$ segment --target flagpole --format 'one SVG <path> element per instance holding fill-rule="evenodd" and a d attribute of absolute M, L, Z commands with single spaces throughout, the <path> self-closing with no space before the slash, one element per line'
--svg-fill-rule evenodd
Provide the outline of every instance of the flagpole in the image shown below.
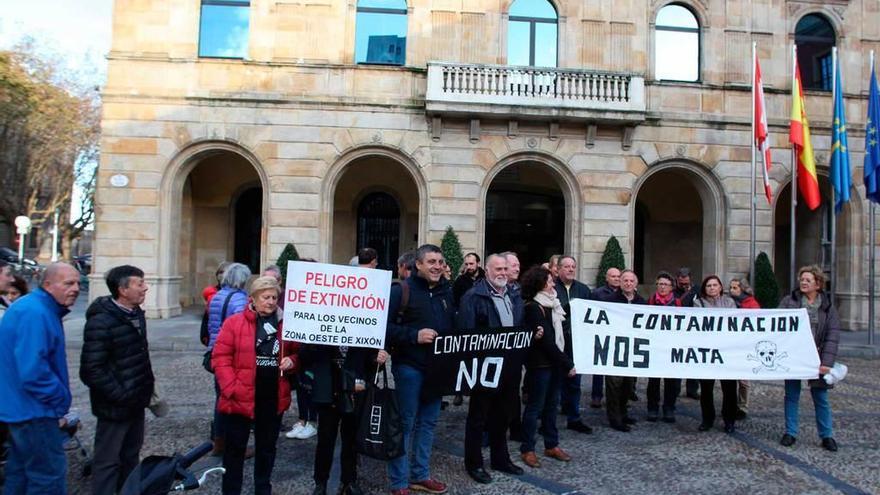
<path fill-rule="evenodd" d="M 835 191 L 833 185 L 830 189 L 830 205 L 832 213 L 832 219 L 830 229 L 831 252 L 830 253 L 830 268 L 831 272 L 830 283 L 830 297 L 833 304 L 836 300 L 836 281 L 837 276 L 836 261 L 836 229 L 837 213 Z M 841 91 L 837 86 L 837 74 L 839 69 L 836 65 L 839 63 L 837 55 L 837 47 L 832 47 L 832 67 L 834 71 L 832 78 L 832 108 L 836 107 L 837 97 L 837 91 Z M 832 134 L 835 124 L 835 113 L 832 109 Z M 833 160 L 834 153 L 832 141 L 831 159 Z M 842 155 L 843 150 L 839 151 Z"/>
<path fill-rule="evenodd" d="M 751 127 L 750 141 L 751 143 L 751 193 L 750 216 L 750 234 L 749 257 L 749 283 L 755 285 L 755 279 L 756 237 L 756 141 L 756 114 L 755 110 L 756 100 L 756 89 L 755 85 L 756 75 L 756 42 L 752 42 L 752 60 L 751 69 L 752 75 L 751 79 L 752 83 Z"/>
<path fill-rule="evenodd" d="M 796 262 L 795 258 L 796 248 L 796 216 L 797 194 L 797 154 L 796 145 L 792 143 L 792 175 L 790 191 L 791 193 L 790 218 L 790 290 L 793 291 L 797 288 L 796 281 Z M 795 71 L 796 59 L 796 45 L 792 44 L 792 99 L 800 96 L 793 93 L 797 90 Z"/>
<path fill-rule="evenodd" d="M 875 338 L 875 271 L 876 251 L 875 247 L 876 241 L 875 210 L 875 205 L 874 201 L 869 200 L 869 281 L 868 286 L 869 290 L 868 313 L 868 341 L 869 345 L 874 345 Z M 871 72 L 873 76 L 875 70 L 874 63 L 874 50 L 870 51 Z"/>

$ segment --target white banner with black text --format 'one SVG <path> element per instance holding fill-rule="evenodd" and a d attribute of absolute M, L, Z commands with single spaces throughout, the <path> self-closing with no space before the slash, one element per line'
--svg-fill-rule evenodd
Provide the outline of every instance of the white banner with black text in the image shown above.
<path fill-rule="evenodd" d="M 577 299 L 571 301 L 573 357 L 577 373 L 619 376 L 708 379 L 774 380 L 789 379 L 813 379 L 818 377 L 820 362 L 810 327 L 809 318 L 806 309 L 714 309 L 635 305 Z"/>

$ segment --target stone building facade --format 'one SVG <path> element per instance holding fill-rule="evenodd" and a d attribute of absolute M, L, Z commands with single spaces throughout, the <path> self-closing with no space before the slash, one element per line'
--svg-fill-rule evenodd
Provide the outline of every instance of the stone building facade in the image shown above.
<path fill-rule="evenodd" d="M 865 328 L 867 311 L 867 207 L 861 182 L 870 50 L 880 48 L 880 4 L 871 0 L 268 0 L 117 0 L 104 107 L 93 278 L 119 262 L 143 266 L 151 287 L 146 307 L 150 317 L 168 317 L 199 300 L 219 261 L 237 259 L 257 267 L 273 262 L 289 241 L 302 255 L 333 263 L 345 263 L 360 245 L 376 245 L 386 266 L 400 253 L 425 242 L 438 243 L 447 225 L 455 228 L 466 251 L 516 250 L 528 264 L 562 252 L 576 255 L 582 280 L 593 280 L 606 241 L 614 234 L 649 291 L 656 271 L 689 265 L 697 277 L 715 272 L 725 279 L 749 271 L 751 44 L 755 40 L 762 67 L 771 130 L 773 203 L 757 198 L 757 249 L 769 253 L 784 288 L 788 287 L 790 149 L 787 143 L 793 42 L 803 43 L 802 70 L 818 89 L 805 92 L 823 193 L 826 199 L 832 101 L 827 87 L 827 29 L 841 61 L 854 178 L 853 199 L 837 218 L 836 291 L 847 329 Z M 817 212 L 798 211 L 798 263 L 821 262 L 830 270 L 830 215 L 825 204 Z M 238 9 L 227 39 L 216 36 L 224 2 Z M 667 70 L 677 58 L 694 73 L 676 77 Z M 528 67 L 533 60 L 552 60 L 555 49 L 556 67 Z M 395 16 L 390 23 L 374 22 L 381 15 Z M 817 40 L 821 54 L 806 45 Z"/>

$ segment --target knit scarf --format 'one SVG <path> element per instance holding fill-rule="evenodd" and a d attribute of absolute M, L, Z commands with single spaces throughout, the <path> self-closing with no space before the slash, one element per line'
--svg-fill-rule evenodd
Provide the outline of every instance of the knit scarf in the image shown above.
<path fill-rule="evenodd" d="M 662 306 L 673 305 L 674 293 L 671 293 L 666 296 L 663 296 L 656 292 L 652 297 L 649 304 L 654 305 L 660 305 Z"/>
<path fill-rule="evenodd" d="M 533 300 L 543 307 L 551 310 L 551 314 L 552 322 L 555 333 L 555 342 L 560 351 L 564 351 L 565 343 L 562 327 L 562 323 L 565 319 L 565 313 L 559 300 L 556 296 L 556 292 L 548 293 L 542 290 L 534 296 Z"/>

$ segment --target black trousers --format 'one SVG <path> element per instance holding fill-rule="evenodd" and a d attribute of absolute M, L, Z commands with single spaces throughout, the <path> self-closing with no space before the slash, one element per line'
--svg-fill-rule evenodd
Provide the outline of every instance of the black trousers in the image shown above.
<path fill-rule="evenodd" d="M 97 422 L 94 447 L 92 491 L 93 495 L 112 495 L 118 492 L 131 472 L 138 465 L 140 452 L 144 439 L 144 413 L 142 409 L 139 414 L 126 421 L 112 421 L 99 418 Z"/>
<path fill-rule="evenodd" d="M 494 393 L 480 389 L 471 393 L 465 432 L 465 468 L 472 469 L 483 467 L 482 446 L 483 430 L 488 431 L 492 466 L 505 466 L 510 460 L 506 434 L 509 423 L 509 417 L 511 406 L 511 402 L 517 400 L 519 383 L 515 383 L 504 387 Z"/>
<path fill-rule="evenodd" d="M 341 413 L 336 405 L 318 404 L 318 429 L 314 468 L 314 479 L 316 483 L 326 483 L 329 479 L 337 437 L 337 433 L 341 433 L 341 451 L 340 455 L 341 471 L 341 480 L 343 484 L 355 482 L 357 478 L 357 454 L 355 450 L 357 423 L 357 416 L 353 413 Z"/>
<path fill-rule="evenodd" d="M 735 421 L 737 410 L 738 387 L 737 380 L 720 380 L 722 392 L 722 417 L 725 424 L 733 424 Z M 702 415 L 702 423 L 709 425 L 714 423 L 716 416 L 714 401 L 714 389 L 715 379 L 711 380 L 700 380 L 701 390 L 700 402 Z"/>
<path fill-rule="evenodd" d="M 606 411 L 609 423 L 613 425 L 621 425 L 627 416 L 627 405 L 634 386 L 635 379 L 631 377 L 605 376 L 605 389 Z"/>
<path fill-rule="evenodd" d="M 660 403 L 660 385 L 662 379 L 663 385 L 663 400 L 662 409 L 664 414 L 674 414 L 676 401 L 681 389 L 681 379 L 665 378 L 649 378 L 647 389 L 647 408 L 649 412 L 659 412 Z"/>
<path fill-rule="evenodd" d="M 700 390 L 700 380 L 694 379 L 686 379 L 686 395 L 691 396 L 696 395 Z"/>
<path fill-rule="evenodd" d="M 254 420 L 238 415 L 223 415 L 222 420 L 225 427 L 225 446 L 223 458 L 223 467 L 227 470 L 223 476 L 222 491 L 223 495 L 237 495 L 241 493 L 243 478 L 243 467 L 251 426 L 254 427 L 255 450 L 254 465 L 254 492 L 258 495 L 271 495 L 271 477 L 276 455 L 276 444 L 279 435 L 282 415 L 277 414 L 277 406 L 272 403 L 264 405 L 257 401 Z"/>

